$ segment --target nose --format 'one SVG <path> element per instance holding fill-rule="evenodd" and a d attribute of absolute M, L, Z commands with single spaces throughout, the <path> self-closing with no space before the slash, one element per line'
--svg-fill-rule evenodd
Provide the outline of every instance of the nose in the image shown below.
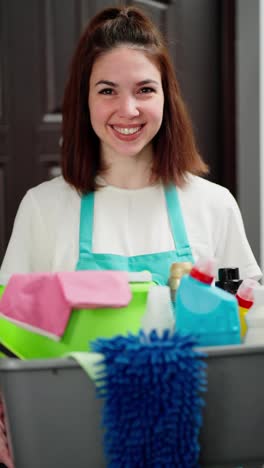
<path fill-rule="evenodd" d="M 137 100 L 134 96 L 128 95 L 130 96 L 124 96 L 120 97 L 119 102 L 119 106 L 118 113 L 119 117 L 130 118 L 137 117 L 140 113 L 138 108 L 138 104 Z"/>

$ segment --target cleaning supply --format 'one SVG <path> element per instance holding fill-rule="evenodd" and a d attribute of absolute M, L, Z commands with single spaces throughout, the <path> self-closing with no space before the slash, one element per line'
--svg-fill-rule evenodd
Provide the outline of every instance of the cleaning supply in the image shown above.
<path fill-rule="evenodd" d="M 3 399 L 1 393 L 0 394 L 0 467 L 7 468 L 14 468 L 11 452 L 9 447 L 8 440 L 6 422 L 4 407 Z"/>
<path fill-rule="evenodd" d="M 151 287 L 148 294 L 147 302 L 146 311 L 142 318 L 142 327 L 143 331 L 147 334 L 151 332 L 152 330 L 156 330 L 158 335 L 160 336 L 164 333 L 162 332 L 167 329 L 172 332 L 174 331 L 175 324 L 171 300 L 170 297 L 170 288 L 167 286 L 156 286 Z"/>
<path fill-rule="evenodd" d="M 92 341 L 99 337 L 109 338 L 118 335 L 125 335 L 128 333 L 138 333 L 141 327 L 141 319 L 146 309 L 147 298 L 149 289 L 153 286 L 154 282 L 131 282 L 129 286 L 132 298 L 127 306 L 115 308 L 111 307 L 103 307 L 95 309 L 83 308 L 74 308 L 71 312 L 67 326 L 60 340 L 55 340 L 41 334 L 34 332 L 15 324 L 4 317 L 0 315 L 0 342 L 7 350 L 13 353 L 18 357 L 23 359 L 46 358 L 58 357 L 72 351 L 86 351 Z M 121 297 L 116 297 L 119 301 Z"/>
<path fill-rule="evenodd" d="M 241 340 L 240 335 L 240 325 L 237 300 L 233 295 L 213 285 L 216 260 L 210 259 L 200 259 L 193 267 L 189 275 L 183 276 L 177 291 L 175 306 L 176 314 L 176 330 L 182 334 L 195 334 L 198 338 L 198 342 L 200 346 L 210 346 L 221 345 L 240 344 Z"/>
<path fill-rule="evenodd" d="M 170 275 L 168 283 L 170 288 L 171 298 L 172 304 L 173 302 L 174 305 L 175 301 L 176 292 L 179 286 L 180 282 L 181 279 L 184 274 L 188 274 L 191 270 L 192 266 L 192 262 L 173 262 L 170 268 Z"/>
<path fill-rule="evenodd" d="M 247 324 L 247 330 L 244 341 L 244 344 L 249 345 L 264 345 L 264 286 L 258 286 L 260 287 L 254 288 L 253 293 L 253 301 L 254 303 L 252 307 L 246 315 L 245 319 Z"/>
<path fill-rule="evenodd" d="M 243 280 L 237 291 L 236 296 L 239 306 L 239 311 L 241 330 L 241 337 L 244 338 L 247 330 L 247 326 L 246 322 L 245 317 L 248 311 L 252 307 L 254 300 L 254 289 L 260 286 L 260 285 L 256 280 L 248 278 Z"/>
<path fill-rule="evenodd" d="M 96 380 L 98 376 L 98 372 L 101 372 L 103 369 L 102 362 L 104 357 L 103 355 L 99 353 L 85 352 L 72 352 L 64 355 L 66 356 L 64 357 L 68 357 L 73 359 L 78 362 L 85 372 L 89 377 L 92 380 Z"/>
<path fill-rule="evenodd" d="M 94 308 L 111 307 L 115 308 L 127 306 L 131 299 L 131 292 L 128 281 L 128 273 L 119 271 L 72 271 L 74 272 L 17 274 L 12 275 L 9 281 L 0 301 L 0 315 L 12 322 L 20 326 L 56 340 L 60 339 L 65 330 L 73 308 L 81 307 Z"/>
<path fill-rule="evenodd" d="M 238 266 L 233 268 L 220 268 L 218 271 L 218 279 L 215 283 L 216 286 L 229 292 L 232 294 L 236 294 L 237 291 L 242 282 L 242 279 L 240 279 L 239 274 L 239 270 Z"/>
<path fill-rule="evenodd" d="M 202 408 L 204 404 L 201 393 L 206 390 L 204 354 L 194 349 L 196 342 L 191 336 L 184 337 L 175 333 L 171 336 L 167 330 L 160 338 L 154 330 L 149 336 L 142 333 L 125 337 L 118 336 L 111 339 L 99 339 L 94 342 L 92 348 L 94 352 L 104 354 L 104 368 L 98 376 L 98 396 L 103 399 L 103 426 L 105 430 L 104 445 L 108 468 L 138 468 L 171 467 L 194 468 L 198 466 L 199 452 L 199 433 L 202 423 Z"/>

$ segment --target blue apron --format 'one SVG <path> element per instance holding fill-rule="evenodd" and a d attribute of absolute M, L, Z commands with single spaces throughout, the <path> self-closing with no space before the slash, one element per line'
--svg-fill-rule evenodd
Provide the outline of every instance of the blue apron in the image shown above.
<path fill-rule="evenodd" d="M 168 281 L 171 264 L 175 262 L 193 262 L 193 258 L 184 223 L 177 191 L 175 186 L 169 186 L 165 191 L 166 202 L 170 224 L 176 250 L 127 257 L 115 254 L 97 253 L 92 252 L 93 221 L 94 213 L 94 193 L 92 192 L 82 196 L 81 202 L 80 219 L 79 248 L 79 259 L 75 270 L 118 270 L 131 272 L 148 271 L 152 273 L 153 281 L 161 285 L 166 285 Z"/>

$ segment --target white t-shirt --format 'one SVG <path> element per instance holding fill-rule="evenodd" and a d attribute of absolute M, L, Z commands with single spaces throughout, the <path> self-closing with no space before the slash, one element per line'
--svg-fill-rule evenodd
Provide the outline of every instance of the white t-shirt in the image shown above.
<path fill-rule="evenodd" d="M 80 197 L 61 177 L 43 183 L 28 191 L 21 203 L 17 213 L 11 238 L 0 271 L 0 284 L 6 284 L 12 273 L 71 271 L 75 269 L 79 251 Z M 166 251 L 175 249 L 169 221 L 163 187 L 159 184 L 154 186 L 135 190 L 122 189 L 106 185 L 95 193 L 93 237 L 93 252 L 117 254 L 131 256 Z M 190 176 L 184 188 L 178 189 L 179 197 L 186 228 L 194 259 L 204 255 L 218 258 L 218 267 L 239 267 L 241 278 L 261 278 L 261 273 L 247 240 L 240 212 L 235 200 L 227 189 L 199 177 Z"/>

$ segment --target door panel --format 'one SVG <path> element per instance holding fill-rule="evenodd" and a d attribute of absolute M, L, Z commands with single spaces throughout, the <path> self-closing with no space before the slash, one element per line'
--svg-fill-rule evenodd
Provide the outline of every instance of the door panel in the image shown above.
<path fill-rule="evenodd" d="M 113 5 L 111 1 L 96 2 L 69 0 L 64 1 L 60 0 L 47 0 L 43 1 L 39 1 L 39 8 L 41 12 L 39 26 L 39 42 L 41 50 L 40 59 L 40 66 L 44 78 L 39 82 L 41 93 L 41 106 L 40 110 L 39 121 L 35 128 L 37 144 L 35 152 L 36 177 L 38 183 L 51 178 L 59 174 L 61 126 L 61 109 L 63 94 L 71 58 L 80 35 L 88 20 L 100 9 L 108 4 Z"/>
<path fill-rule="evenodd" d="M 7 200 L 6 185 L 8 178 L 8 168 L 10 163 L 11 157 L 9 145 L 9 132 L 10 128 L 7 104 L 7 96 L 8 92 L 7 83 L 7 74 L 6 76 L 7 69 L 6 54 L 3 52 L 7 49 L 6 34 L 6 22 L 3 13 L 3 4 L 0 0 L 0 261 L 6 245 L 5 241 L 7 236 L 6 229 L 7 220 L 6 216 Z"/>

